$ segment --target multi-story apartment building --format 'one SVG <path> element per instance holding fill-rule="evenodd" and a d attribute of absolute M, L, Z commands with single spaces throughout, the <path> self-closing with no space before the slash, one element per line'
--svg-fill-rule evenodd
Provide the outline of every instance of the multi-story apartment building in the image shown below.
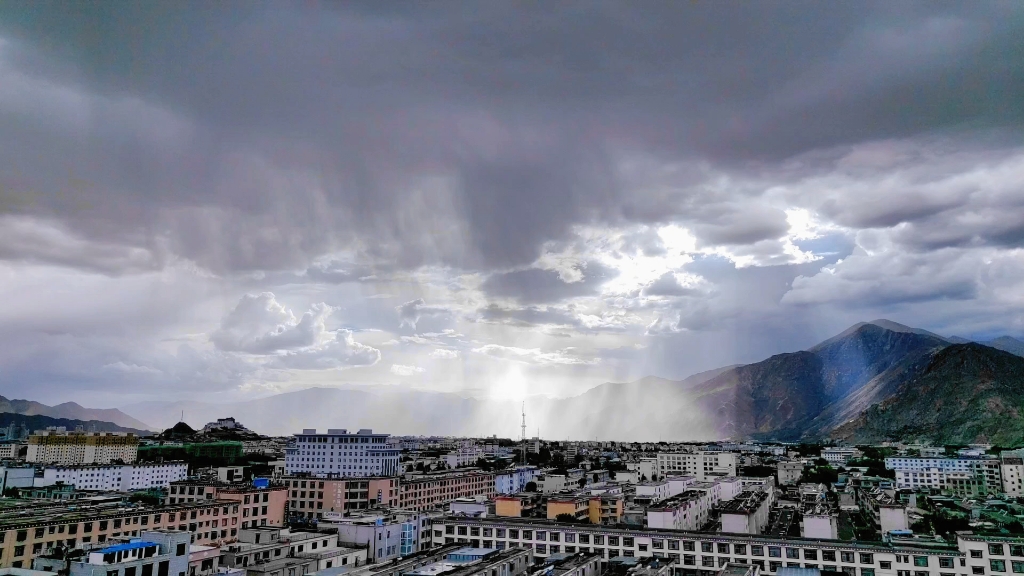
<path fill-rule="evenodd" d="M 534 466 L 519 466 L 514 469 L 496 472 L 495 477 L 495 490 L 497 494 L 515 494 L 524 491 L 527 484 L 536 479 L 539 474 L 538 468 Z"/>
<path fill-rule="evenodd" d="M 399 479 L 395 477 L 337 478 L 324 478 L 287 476 L 280 479 L 288 491 L 288 516 L 292 518 L 300 517 L 320 519 L 328 512 L 345 512 L 370 509 L 379 506 L 396 507 L 399 503 Z"/>
<path fill-rule="evenodd" d="M 407 475 L 401 482 L 399 488 L 399 508 L 420 511 L 440 508 L 445 504 L 458 498 L 482 496 L 488 498 L 493 498 L 495 494 L 495 473 L 474 470 L 469 471 L 444 472 Z"/>
<path fill-rule="evenodd" d="M 658 473 L 659 477 L 672 476 L 692 476 L 700 480 L 706 480 L 714 477 L 731 476 L 737 476 L 738 454 L 727 452 L 714 452 L 703 451 L 690 453 L 671 453 L 665 452 L 657 454 Z"/>
<path fill-rule="evenodd" d="M 375 434 L 369 429 L 362 429 L 352 434 L 344 429 L 328 429 L 325 434 L 318 433 L 316 429 L 304 429 L 302 433 L 295 435 L 293 444 L 286 449 L 286 474 L 307 474 L 318 477 L 331 477 L 393 476 L 400 473 L 399 462 L 399 450 L 388 442 L 389 434 Z"/>
<path fill-rule="evenodd" d="M 1024 458 L 1016 451 L 1002 453 L 1000 460 L 1000 469 L 1002 484 L 1002 489 L 1004 493 L 1010 496 L 1017 497 L 1024 495 Z"/>
<path fill-rule="evenodd" d="M 1012 573 L 1013 566 L 1024 568 L 1024 538 L 993 537 L 959 534 L 956 542 L 944 545 L 933 542 L 918 544 L 895 541 L 891 543 L 772 537 L 764 535 L 709 533 L 580 524 L 573 525 L 537 519 L 446 517 L 435 519 L 432 529 L 434 545 L 458 544 L 504 549 L 528 546 L 538 558 L 563 553 L 596 553 L 605 561 L 620 556 L 641 558 L 659 556 L 676 563 L 680 576 L 714 576 L 730 561 L 756 566 L 762 574 L 777 574 L 781 568 L 807 568 L 844 572 L 851 576 L 998 576 Z"/>
<path fill-rule="evenodd" d="M 217 481 L 201 481 L 186 480 L 171 483 L 166 500 L 167 504 L 198 502 L 215 500 L 232 501 L 241 507 L 239 518 L 241 528 L 254 528 L 260 526 L 278 527 L 284 524 L 287 495 L 287 487 L 280 485 L 269 485 L 265 487 L 257 487 L 250 484 L 238 483 L 224 483 Z"/>
<path fill-rule="evenodd" d="M 248 574 L 265 574 L 269 576 L 287 574 L 306 574 L 330 568 L 354 568 L 367 564 L 367 550 L 347 547 L 339 545 L 337 534 L 293 531 L 281 528 L 261 527 L 240 530 L 237 541 L 222 548 L 221 565 L 230 569 L 243 569 Z"/>
<path fill-rule="evenodd" d="M 52 430 L 38 431 L 28 437 L 26 461 L 34 463 L 66 465 L 97 464 L 106 464 L 116 461 L 124 463 L 136 462 L 139 442 L 138 437 L 130 433 L 100 432 L 71 432 Z"/>
<path fill-rule="evenodd" d="M 19 458 L 21 448 L 26 447 L 27 444 L 15 442 L 0 442 L 0 460 L 11 460 Z"/>
<path fill-rule="evenodd" d="M 49 485 L 58 483 L 73 484 L 77 490 L 96 490 L 124 492 L 154 488 L 166 488 L 173 482 L 186 479 L 188 475 L 188 465 L 183 462 L 168 462 L 170 463 L 89 465 L 69 466 L 49 466 L 44 468 L 40 485 Z"/>
<path fill-rule="evenodd" d="M 317 527 L 337 530 L 338 539 L 342 545 L 366 548 L 368 562 L 382 562 L 409 555 L 429 548 L 432 540 L 430 532 L 431 519 L 435 514 L 404 510 L 375 509 L 348 513 L 328 512 Z"/>
<path fill-rule="evenodd" d="M 237 501 L 209 500 L 158 506 L 105 502 L 101 504 L 84 503 L 80 500 L 70 502 L 10 501 L 0 512 L 0 567 L 28 568 L 34 559 L 57 546 L 81 547 L 106 542 L 112 538 L 138 536 L 142 531 L 163 529 L 190 532 L 192 544 L 217 546 L 235 539 L 241 522 L 241 507 Z"/>
<path fill-rule="evenodd" d="M 188 571 L 190 540 L 189 533 L 166 530 L 143 531 L 140 537 L 130 539 L 104 547 L 90 550 L 83 560 L 68 562 L 68 576 L 127 576 L 140 574 L 172 576 L 185 576 Z"/>
<path fill-rule="evenodd" d="M 532 551 L 524 548 L 503 550 L 464 548 L 460 548 L 449 553 L 441 560 L 403 573 L 403 576 L 525 576 L 534 569 Z M 552 570 L 544 572 L 553 576 L 562 575 Z"/>
<path fill-rule="evenodd" d="M 825 447 L 821 453 L 821 457 L 827 461 L 831 465 L 837 467 L 846 465 L 850 459 L 858 457 L 862 454 L 858 449 L 851 447 Z"/>
<path fill-rule="evenodd" d="M 1003 488 L 1001 473 L 1001 460 L 992 457 L 927 458 L 913 457 L 890 457 L 885 459 L 885 467 L 896 472 L 895 482 L 899 488 L 940 490 L 963 496 L 994 494 L 1000 493 Z"/>

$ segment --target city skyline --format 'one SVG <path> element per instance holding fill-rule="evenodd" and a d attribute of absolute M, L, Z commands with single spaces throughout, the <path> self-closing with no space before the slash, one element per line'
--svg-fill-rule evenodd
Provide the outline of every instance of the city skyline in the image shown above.
<path fill-rule="evenodd" d="M 0 375 L 6 397 L 110 407 L 152 400 L 238 401 L 312 387 L 387 386 L 512 401 L 535 395 L 573 396 L 604 382 L 628 382 L 650 375 L 672 379 L 811 346 L 857 322 L 885 318 L 941 334 L 978 338 L 1024 335 L 1019 294 L 1024 293 L 1022 112 L 1024 11 L 1019 3 L 803 5 L 699 2 L 649 5 L 565 3 L 550 7 L 491 2 L 468 12 L 462 3 L 380 5 L 356 2 L 331 6 L 80 4 L 72 12 L 45 3 L 5 3 L 0 14 L 0 269 Z"/>

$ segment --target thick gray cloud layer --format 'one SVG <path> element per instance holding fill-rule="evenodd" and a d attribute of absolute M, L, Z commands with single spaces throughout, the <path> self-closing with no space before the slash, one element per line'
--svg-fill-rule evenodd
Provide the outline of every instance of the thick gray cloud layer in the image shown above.
<path fill-rule="evenodd" d="M 598 381 L 654 374 L 675 376 L 810 344 L 849 322 L 882 316 L 950 332 L 987 334 L 1024 331 L 1018 298 L 1024 234 L 1024 9 L 1018 4 L 740 2 L 342 3 L 324 6 L 243 3 L 31 2 L 0 6 L 0 259 L 7 300 L 20 306 L 5 314 L 0 339 L 18 343 L 0 357 L 12 390 L 87 391 L 134 389 L 145 396 L 209 380 L 211 389 L 252 391 L 351 378 L 378 383 L 399 375 L 435 389 L 505 387 L 510 379 L 534 379 L 560 394 Z M 40 288 L 56 282 L 76 292 L 76 298 Z M 103 299 L 134 306 L 130 314 Z"/>

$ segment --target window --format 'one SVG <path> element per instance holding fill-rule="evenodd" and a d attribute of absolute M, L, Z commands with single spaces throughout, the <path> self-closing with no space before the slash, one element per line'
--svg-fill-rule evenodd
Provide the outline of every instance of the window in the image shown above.
<path fill-rule="evenodd" d="M 734 544 L 733 548 L 734 550 L 734 554 L 741 555 L 746 555 L 747 552 L 745 544 Z"/>
<path fill-rule="evenodd" d="M 874 563 L 873 558 L 873 554 L 869 553 L 860 553 L 859 558 L 860 556 L 860 563 L 865 564 L 869 564 L 869 565 Z"/>
<path fill-rule="evenodd" d="M 169 572 L 169 561 L 165 560 L 160 562 L 158 566 L 158 576 L 168 576 Z"/>
<path fill-rule="evenodd" d="M 578 539 L 579 543 L 584 544 L 588 544 L 590 541 L 590 535 L 588 534 L 579 534 Z"/>
<path fill-rule="evenodd" d="M 533 534 L 532 530 L 523 530 L 522 533 L 522 538 L 525 540 L 532 540 L 533 538 Z"/>
<path fill-rule="evenodd" d="M 458 535 L 467 535 L 467 527 L 465 526 L 459 526 L 458 525 L 457 530 Z"/>
<path fill-rule="evenodd" d="M 973 558 L 982 558 L 983 556 L 983 552 L 984 551 L 980 550 L 971 549 L 970 552 L 970 557 Z"/>
<path fill-rule="evenodd" d="M 683 564 L 686 565 L 695 565 L 696 559 L 694 555 L 683 555 Z"/>
<path fill-rule="evenodd" d="M 608 545 L 611 546 L 618 546 L 619 544 L 619 537 L 617 536 L 608 536 Z"/>
<path fill-rule="evenodd" d="M 983 575 L 984 573 L 984 567 L 982 566 L 972 566 L 972 573 L 976 575 Z"/>
<path fill-rule="evenodd" d="M 502 528 L 500 528 L 495 530 L 496 532 L 496 537 L 500 538 L 504 538 L 506 535 L 506 530 Z"/>
<path fill-rule="evenodd" d="M 701 551 L 705 553 L 712 553 L 713 551 L 713 544 L 709 542 L 701 542 Z"/>
<path fill-rule="evenodd" d="M 19 545 L 14 547 L 14 556 L 17 557 L 24 556 L 25 550 L 25 546 L 23 545 Z"/>
<path fill-rule="evenodd" d="M 547 533 L 543 531 L 537 531 L 536 534 L 536 540 L 543 541 L 547 540 L 546 539 Z"/>
<path fill-rule="evenodd" d="M 763 546 L 759 545 L 751 545 L 751 549 L 750 554 L 753 556 L 764 556 L 764 550 Z"/>
<path fill-rule="evenodd" d="M 989 543 L 988 546 L 988 550 L 990 555 L 1004 555 L 1004 548 L 1003 544 L 997 543 Z"/>
<path fill-rule="evenodd" d="M 542 554 L 546 553 L 546 545 L 544 544 L 537 544 L 536 547 L 536 552 Z"/>
<path fill-rule="evenodd" d="M 891 570 L 892 566 L 892 563 L 888 561 L 880 561 L 879 563 L 879 567 L 884 570 Z"/>
<path fill-rule="evenodd" d="M 634 538 L 632 537 L 623 537 L 623 546 L 626 547 L 633 547 L 634 545 Z"/>
<path fill-rule="evenodd" d="M 715 566 L 714 561 L 714 557 L 712 556 L 703 556 L 702 559 L 702 566 L 709 567 L 713 567 Z"/>
<path fill-rule="evenodd" d="M 1015 560 L 1011 562 L 1012 571 L 1015 573 L 1024 573 L 1024 561 L 1019 561 Z"/>
<path fill-rule="evenodd" d="M 594 535 L 593 538 L 593 543 L 596 545 L 603 545 L 604 543 L 604 536 L 602 535 Z M 583 542 L 582 538 L 580 542 Z"/>
<path fill-rule="evenodd" d="M 1024 545 L 1016 545 L 1010 544 L 1010 555 L 1018 557 L 1024 557 Z"/>
<path fill-rule="evenodd" d="M 176 556 L 181 556 L 185 555 L 186 551 L 186 544 L 184 543 L 179 543 L 176 547 Z"/>
<path fill-rule="evenodd" d="M 791 559 L 800 559 L 800 550 L 797 548 L 786 548 L 786 558 Z"/>
<path fill-rule="evenodd" d="M 990 559 L 990 567 L 991 571 L 996 572 L 1006 572 L 1005 565 L 1005 561 L 1000 559 Z"/>
<path fill-rule="evenodd" d="M 823 561 L 836 562 L 836 555 L 834 550 L 822 550 L 822 554 L 821 557 Z"/>
<path fill-rule="evenodd" d="M 854 553 L 852 552 L 841 551 L 840 553 L 841 561 L 845 563 L 851 563 L 855 562 Z"/>
<path fill-rule="evenodd" d="M 913 559 L 914 566 L 919 567 L 928 567 L 928 556 L 914 556 Z"/>
<path fill-rule="evenodd" d="M 445 533 L 448 534 L 454 534 L 454 526 L 448 525 L 449 526 L 445 526 Z"/>
<path fill-rule="evenodd" d="M 141 576 L 152 576 L 153 568 L 152 562 L 147 564 L 143 564 L 141 571 Z"/>
<path fill-rule="evenodd" d="M 769 557 L 781 557 L 781 547 L 769 546 L 768 550 L 769 552 Z"/>
<path fill-rule="evenodd" d="M 861 568 L 860 572 L 862 576 L 875 576 L 875 572 L 873 568 Z"/>
<path fill-rule="evenodd" d="M 804 560 L 817 560 L 817 550 L 811 549 L 804 549 Z"/>
<path fill-rule="evenodd" d="M 135 566 L 129 566 L 131 567 L 126 567 L 124 570 L 124 576 L 135 576 L 137 571 Z M 212 561 L 211 559 L 211 563 L 212 565 Z"/>
<path fill-rule="evenodd" d="M 717 543 L 717 552 L 720 554 L 728 554 L 729 552 L 729 545 L 726 543 Z"/>

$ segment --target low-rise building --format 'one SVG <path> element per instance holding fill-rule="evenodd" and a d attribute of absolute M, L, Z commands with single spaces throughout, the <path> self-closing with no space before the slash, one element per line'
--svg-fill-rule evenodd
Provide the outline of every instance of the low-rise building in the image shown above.
<path fill-rule="evenodd" d="M 933 489 L 964 497 L 997 494 L 1003 491 L 1003 484 L 1001 476 L 1001 461 L 994 457 L 971 457 L 952 458 L 889 457 L 884 460 L 886 468 L 894 471 L 896 484 L 898 488 L 919 489 Z"/>
<path fill-rule="evenodd" d="M 495 492 L 498 494 L 514 494 L 525 491 L 528 483 L 534 481 L 540 473 L 536 466 L 519 466 L 511 470 L 504 470 L 495 473 Z"/>
<path fill-rule="evenodd" d="M 821 457 L 834 467 L 845 466 L 850 459 L 856 458 L 861 456 L 860 450 L 852 447 L 825 447 L 821 453 Z"/>
<path fill-rule="evenodd" d="M 307 574 L 330 568 L 357 567 L 366 563 L 368 554 L 365 549 L 340 545 L 337 534 L 295 531 L 279 528 L 262 527 L 240 530 L 237 541 L 222 548 L 221 565 L 227 568 L 243 568 L 248 576 L 279 576 Z"/>
<path fill-rule="evenodd" d="M 273 485 L 259 486 L 247 483 L 224 483 L 217 481 L 185 480 L 171 483 L 165 501 L 169 504 L 215 500 L 233 501 L 241 506 L 241 528 L 264 526 L 278 527 L 284 524 L 287 495 L 287 488 L 281 485 Z"/>
<path fill-rule="evenodd" d="M 439 509 L 452 500 L 463 497 L 483 497 L 489 499 L 495 497 L 495 473 L 476 470 L 439 472 L 406 475 L 399 484 L 399 497 L 398 506 L 403 509 L 414 510 L 424 510 Z"/>
<path fill-rule="evenodd" d="M 418 511 L 377 509 L 355 512 L 345 515 L 336 512 L 325 514 L 323 519 L 318 523 L 318 528 L 336 531 L 340 543 L 345 546 L 366 548 L 368 562 L 380 562 L 387 561 L 425 549 L 430 546 L 430 525 L 433 514 Z"/>
<path fill-rule="evenodd" d="M 893 492 L 879 490 L 869 491 L 861 490 L 858 495 L 859 504 L 865 515 L 872 520 L 875 527 L 884 535 L 894 531 L 903 531 L 909 529 L 910 524 L 907 506 L 898 500 Z"/>
<path fill-rule="evenodd" d="M 800 482 L 804 469 L 804 462 L 797 460 L 787 461 L 778 462 L 776 466 L 779 483 L 781 485 L 794 485 Z"/>
<path fill-rule="evenodd" d="M 769 512 L 773 501 L 771 496 L 772 492 L 759 491 L 745 492 L 724 504 L 721 510 L 721 530 L 728 533 L 761 534 L 764 530 L 768 523 Z"/>
<path fill-rule="evenodd" d="M 328 478 L 316 478 L 305 476 L 285 476 L 280 481 L 288 488 L 288 517 L 293 518 L 304 517 L 308 519 L 322 518 L 327 512 L 340 512 L 366 510 L 380 506 L 398 506 L 400 495 L 398 477 Z"/>
<path fill-rule="evenodd" d="M 69 576 L 186 576 L 189 565 L 190 535 L 186 532 L 180 532 L 168 530 L 150 530 L 142 532 L 140 537 L 127 539 L 104 547 L 88 550 L 84 560 L 68 562 Z"/>
<path fill-rule="evenodd" d="M 495 504 L 495 513 L 498 516 L 511 517 L 524 517 L 533 516 L 535 511 L 541 506 L 543 502 L 539 493 L 519 493 L 521 494 L 496 496 L 494 500 Z"/>

